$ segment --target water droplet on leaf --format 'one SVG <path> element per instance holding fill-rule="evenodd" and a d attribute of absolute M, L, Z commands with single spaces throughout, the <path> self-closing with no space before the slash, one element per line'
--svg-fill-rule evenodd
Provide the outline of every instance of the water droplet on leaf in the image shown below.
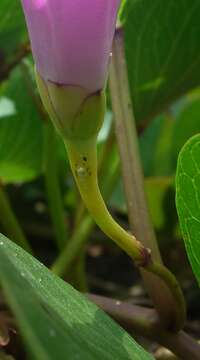
<path fill-rule="evenodd" d="M 49 334 L 51 337 L 55 337 L 56 335 L 56 333 L 54 329 L 50 329 Z"/>

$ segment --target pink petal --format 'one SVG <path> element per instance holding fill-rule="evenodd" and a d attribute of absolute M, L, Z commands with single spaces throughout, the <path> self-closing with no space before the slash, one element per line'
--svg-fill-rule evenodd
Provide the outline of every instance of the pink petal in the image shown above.
<path fill-rule="evenodd" d="M 43 78 L 57 83 L 81 86 L 92 92 L 103 89 L 107 75 L 107 71 L 115 26 L 116 18 L 120 0 L 22 0 L 24 10 L 31 40 L 33 54 L 37 68 Z"/>

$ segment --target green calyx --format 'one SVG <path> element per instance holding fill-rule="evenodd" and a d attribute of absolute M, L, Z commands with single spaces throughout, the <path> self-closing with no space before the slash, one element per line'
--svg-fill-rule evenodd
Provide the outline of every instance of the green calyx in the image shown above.
<path fill-rule="evenodd" d="M 36 80 L 40 95 L 45 108 L 54 124 L 57 130 L 64 139 L 75 140 L 87 140 L 97 135 L 102 125 L 104 117 L 106 103 L 104 90 L 88 95 L 85 89 L 75 86 L 66 86 L 60 85 L 44 80 L 36 70 Z"/>

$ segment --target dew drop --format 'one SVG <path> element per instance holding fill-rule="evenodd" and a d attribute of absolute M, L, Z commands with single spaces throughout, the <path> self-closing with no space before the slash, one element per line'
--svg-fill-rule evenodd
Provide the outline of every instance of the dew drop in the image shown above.
<path fill-rule="evenodd" d="M 109 55 L 110 55 L 111 58 L 113 55 L 113 53 L 111 51 Z"/>
<path fill-rule="evenodd" d="M 21 276 L 24 277 L 25 277 L 25 273 L 23 272 L 21 272 Z"/>
<path fill-rule="evenodd" d="M 3 241 L 0 241 L 0 244 L 1 246 L 5 244 L 4 243 Z"/>
<path fill-rule="evenodd" d="M 116 305 L 118 306 L 121 305 L 121 301 L 116 301 Z"/>
<path fill-rule="evenodd" d="M 55 337 L 56 335 L 56 334 L 55 330 L 51 329 L 50 328 L 49 334 L 51 337 Z"/>

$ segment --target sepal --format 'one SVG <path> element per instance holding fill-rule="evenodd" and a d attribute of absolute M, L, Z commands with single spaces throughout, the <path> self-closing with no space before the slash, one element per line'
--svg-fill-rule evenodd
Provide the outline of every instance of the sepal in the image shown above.
<path fill-rule="evenodd" d="M 104 90 L 89 95 L 85 89 L 77 86 L 55 84 L 49 81 L 45 81 L 36 70 L 36 81 L 43 104 L 57 130 L 64 139 L 77 140 L 87 140 L 97 135 L 102 125 L 105 112 L 106 103 Z"/>

